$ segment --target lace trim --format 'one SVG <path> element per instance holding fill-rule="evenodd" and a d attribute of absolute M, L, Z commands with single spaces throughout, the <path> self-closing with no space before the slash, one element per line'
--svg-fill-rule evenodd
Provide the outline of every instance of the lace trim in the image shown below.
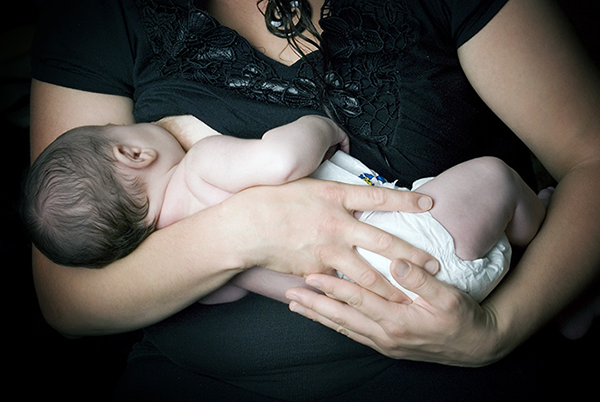
<path fill-rule="evenodd" d="M 200 1 L 189 0 L 187 7 L 168 0 L 138 0 L 138 5 L 159 71 L 164 76 L 175 75 L 187 80 L 205 83 L 212 86 L 230 89 L 251 99 L 289 107 L 318 109 L 322 106 L 321 95 L 324 84 L 326 104 L 350 133 L 366 141 L 385 144 L 394 131 L 397 123 L 400 100 L 399 66 L 398 60 L 402 58 L 402 52 L 415 42 L 410 16 L 401 0 L 376 1 L 328 0 L 321 11 L 324 47 L 327 61 L 323 82 L 315 76 L 311 66 L 302 61 L 291 67 L 278 67 L 261 55 L 243 38 L 234 31 L 221 25 L 200 7 Z M 314 67 L 319 68 L 323 65 L 322 56 L 311 57 Z M 286 79 L 277 72 L 278 68 L 284 68 L 295 77 Z"/>
<path fill-rule="evenodd" d="M 399 108 L 402 103 L 400 87 L 400 62 L 404 51 L 416 41 L 409 14 L 402 1 L 396 0 L 383 2 L 373 2 L 339 1 L 349 5 L 340 5 L 334 10 L 330 10 L 329 17 L 321 22 L 324 49 L 330 58 L 330 68 L 326 76 L 328 103 L 335 112 L 339 122 L 356 136 L 366 141 L 385 145 L 398 123 Z"/>
<path fill-rule="evenodd" d="M 279 76 L 273 66 L 257 53 L 247 41 L 233 30 L 221 25 L 210 15 L 199 7 L 199 2 L 190 0 L 187 7 L 175 4 L 171 1 L 163 2 L 151 0 L 137 2 L 160 73 L 164 76 L 175 75 L 187 80 L 205 83 L 213 86 L 232 89 L 245 96 L 260 101 L 303 108 L 307 107 L 316 109 L 320 106 L 318 86 L 310 77 L 310 69 L 299 65 L 297 77 L 287 80 Z"/>

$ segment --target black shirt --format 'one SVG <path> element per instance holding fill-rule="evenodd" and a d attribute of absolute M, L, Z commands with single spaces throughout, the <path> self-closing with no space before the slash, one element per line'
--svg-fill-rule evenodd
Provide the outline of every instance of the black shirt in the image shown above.
<path fill-rule="evenodd" d="M 463 0 L 432 0 L 426 1 L 330 0 L 320 12 L 324 53 L 316 52 L 289 67 L 276 62 L 251 47 L 247 41 L 203 11 L 201 1 L 173 0 L 93 0 L 70 2 L 42 26 L 32 52 L 33 77 L 46 82 L 87 91 L 125 96 L 134 100 L 136 121 L 153 121 L 168 115 L 193 114 L 221 133 L 246 138 L 259 138 L 266 130 L 311 113 L 324 114 L 325 106 L 350 134 L 352 154 L 384 176 L 404 187 L 421 177 L 432 176 L 464 160 L 483 155 L 499 156 L 531 181 L 526 148 L 477 96 L 460 67 L 456 50 L 486 25 L 507 0 L 487 1 Z M 131 356 L 132 362 L 163 356 L 196 377 L 184 386 L 195 387 L 203 376 L 263 395 L 286 399 L 307 400 L 335 395 L 362 385 L 387 370 L 411 363 L 393 361 L 322 326 L 289 312 L 286 305 L 253 294 L 235 303 L 213 306 L 193 305 L 186 310 L 146 330 L 146 337 Z"/>
<path fill-rule="evenodd" d="M 322 29 L 327 65 L 320 54 L 311 54 L 307 59 L 288 67 L 264 56 L 234 31 L 221 25 L 201 9 L 202 2 L 172 1 L 126 1 L 86 1 L 64 7 L 60 24 L 55 19 L 49 20 L 34 48 L 33 73 L 36 79 L 83 90 L 127 96 L 134 100 L 136 121 L 152 121 L 168 115 L 194 114 L 221 133 L 248 138 L 259 138 L 267 129 L 289 122 L 306 113 L 323 113 L 323 105 L 327 106 L 352 137 L 352 154 L 390 180 L 399 180 L 399 185 L 407 186 L 417 178 L 434 175 L 464 160 L 483 155 L 499 156 L 528 178 L 522 145 L 483 103 L 469 84 L 459 64 L 456 50 L 492 18 L 505 1 L 396 1 L 382 2 L 330 1 L 323 11 Z"/>

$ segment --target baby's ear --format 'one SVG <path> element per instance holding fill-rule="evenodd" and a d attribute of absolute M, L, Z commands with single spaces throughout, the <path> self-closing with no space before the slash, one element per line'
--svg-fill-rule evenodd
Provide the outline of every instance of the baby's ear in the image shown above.
<path fill-rule="evenodd" d="M 113 154 L 117 161 L 127 167 L 134 169 L 141 169 L 150 166 L 156 159 L 158 155 L 156 150 L 149 148 L 142 148 L 134 146 L 120 144 L 113 147 Z"/>

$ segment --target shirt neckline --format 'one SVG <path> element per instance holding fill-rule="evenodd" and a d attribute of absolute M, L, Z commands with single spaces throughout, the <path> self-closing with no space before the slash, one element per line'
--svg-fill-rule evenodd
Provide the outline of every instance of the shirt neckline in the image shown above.
<path fill-rule="evenodd" d="M 320 56 L 321 50 L 316 49 L 308 53 L 301 57 L 293 63 L 289 65 L 276 60 L 268 56 L 255 47 L 242 35 L 234 29 L 223 25 L 212 15 L 204 9 L 200 9 L 215 25 L 221 29 L 227 29 L 233 32 L 237 38 L 250 48 L 251 48 L 255 55 L 262 60 L 267 62 L 273 67 L 280 71 L 295 71 L 306 61 L 313 61 L 316 56 Z M 323 13 L 327 10 L 329 4 L 329 0 L 325 0 L 320 11 L 321 18 L 319 20 L 319 24 L 327 16 Z"/>

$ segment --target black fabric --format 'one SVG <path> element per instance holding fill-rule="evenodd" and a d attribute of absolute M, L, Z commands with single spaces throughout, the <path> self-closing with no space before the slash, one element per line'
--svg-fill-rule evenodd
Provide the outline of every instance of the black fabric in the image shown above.
<path fill-rule="evenodd" d="M 462 368 L 422 362 L 381 360 L 351 341 L 313 323 L 296 322 L 297 317 L 287 317 L 280 303 L 252 294 L 245 301 L 219 306 L 220 317 L 211 313 L 204 316 L 202 307 L 192 308 L 146 332 L 146 338 L 136 346 L 115 396 L 115 401 L 167 402 L 215 401 L 274 402 L 285 401 L 362 402 L 370 400 L 420 402 L 438 401 L 451 402 L 529 401 L 564 395 L 573 398 L 584 398 L 595 390 L 596 371 L 585 367 L 599 358 L 597 342 L 600 326 L 596 325 L 582 342 L 567 341 L 552 327 L 536 335 L 523 346 L 501 361 L 482 368 Z M 163 331 L 185 343 L 167 346 L 182 349 L 178 352 L 157 349 L 151 340 L 164 336 Z M 233 331 L 262 326 L 262 339 Z M 255 359 L 264 372 L 252 373 L 251 359 Z M 308 357 L 310 349 L 323 350 L 323 355 Z M 174 355 L 188 359 L 174 362 L 165 357 Z M 275 370 L 270 358 L 280 362 L 282 366 Z M 287 361 L 277 358 L 278 354 L 288 356 Z M 211 374 L 201 372 L 212 365 Z M 215 345 L 226 343 L 230 350 Z M 218 332 L 206 333 L 207 326 Z M 325 350 L 321 344 L 330 344 Z"/>
<path fill-rule="evenodd" d="M 506 1 L 384 1 L 330 0 L 322 11 L 323 45 L 325 54 L 314 53 L 289 68 L 263 56 L 232 30 L 222 26 L 202 9 L 202 2 L 182 0 L 69 1 L 41 29 L 32 51 L 33 78 L 76 89 L 131 97 L 135 103 L 135 116 L 138 121 L 152 121 L 167 115 L 194 114 L 220 132 L 245 138 L 259 138 L 266 130 L 310 113 L 323 113 L 326 106 L 351 135 L 353 155 L 404 187 L 419 177 L 435 175 L 455 164 L 475 156 L 494 155 L 504 159 L 530 181 L 527 150 L 478 98 L 462 71 L 455 51 L 490 20 Z M 393 361 L 324 327 L 289 312 L 285 305 L 252 294 L 236 303 L 213 306 L 194 305 L 169 319 L 145 330 L 145 338 L 134 350 L 121 389 L 124 393 L 142 387 L 154 395 L 197 395 L 202 383 L 202 395 L 240 392 L 238 400 L 269 397 L 287 400 L 317 400 L 342 395 L 363 395 L 361 389 L 388 398 L 390 392 L 429 386 L 428 381 L 448 385 L 442 377 L 470 379 L 472 372 L 434 365 Z M 391 389 L 386 384 L 397 375 L 407 382 L 396 382 Z M 420 380 L 413 373 L 429 373 Z"/>
<path fill-rule="evenodd" d="M 600 326 L 596 325 L 585 340 L 574 342 L 561 338 L 555 329 L 538 334 L 522 347 L 501 361 L 486 367 L 472 368 L 449 367 L 436 364 L 405 361 L 398 361 L 392 366 L 371 379 L 359 383 L 335 396 L 312 399 L 313 401 L 332 402 L 398 401 L 407 402 L 504 402 L 508 401 L 525 402 L 536 400 L 552 400 L 560 396 L 574 400 L 584 400 L 597 391 L 595 370 L 587 368 L 598 359 L 598 347 L 597 342 Z M 279 398 L 265 396 L 227 383 L 214 377 L 198 374 L 172 362 L 159 353 L 147 351 L 129 362 L 129 368 L 122 377 L 114 401 L 167 402 L 210 402 L 233 401 L 256 402 L 282 402 Z M 309 396 L 313 394 L 312 384 L 304 384 L 303 390 L 294 389 L 291 400 L 310 401 Z"/>
<path fill-rule="evenodd" d="M 435 175 L 455 164 L 480 155 L 499 156 L 530 180 L 525 148 L 481 101 L 469 84 L 459 65 L 456 48 L 478 31 L 504 3 L 468 1 L 386 2 L 331 1 L 327 3 L 322 24 L 326 57 L 313 53 L 308 60 L 286 67 L 266 57 L 251 47 L 246 40 L 202 11 L 202 2 L 181 0 L 101 2 L 90 1 L 67 5 L 61 12 L 63 24 L 51 19 L 33 50 L 33 76 L 41 80 L 79 89 L 129 96 L 135 100 L 135 115 L 138 121 L 152 121 L 167 115 L 192 113 L 222 133 L 248 138 L 257 138 L 269 128 L 286 123 L 308 113 L 322 113 L 324 104 L 352 136 L 352 153 L 388 179 L 406 187 L 419 177 Z"/>
<path fill-rule="evenodd" d="M 277 398 L 307 401 L 334 396 L 347 390 L 355 388 L 392 366 L 394 361 L 386 358 L 370 349 L 320 325 L 290 312 L 285 304 L 252 294 L 238 302 L 214 306 L 195 305 L 175 316 L 146 330 L 144 339 L 132 353 L 129 360 L 134 363 L 161 356 L 168 356 L 179 366 L 201 376 L 212 377 L 241 389 Z M 176 342 L 165 342 L 166 339 L 176 339 Z"/>

